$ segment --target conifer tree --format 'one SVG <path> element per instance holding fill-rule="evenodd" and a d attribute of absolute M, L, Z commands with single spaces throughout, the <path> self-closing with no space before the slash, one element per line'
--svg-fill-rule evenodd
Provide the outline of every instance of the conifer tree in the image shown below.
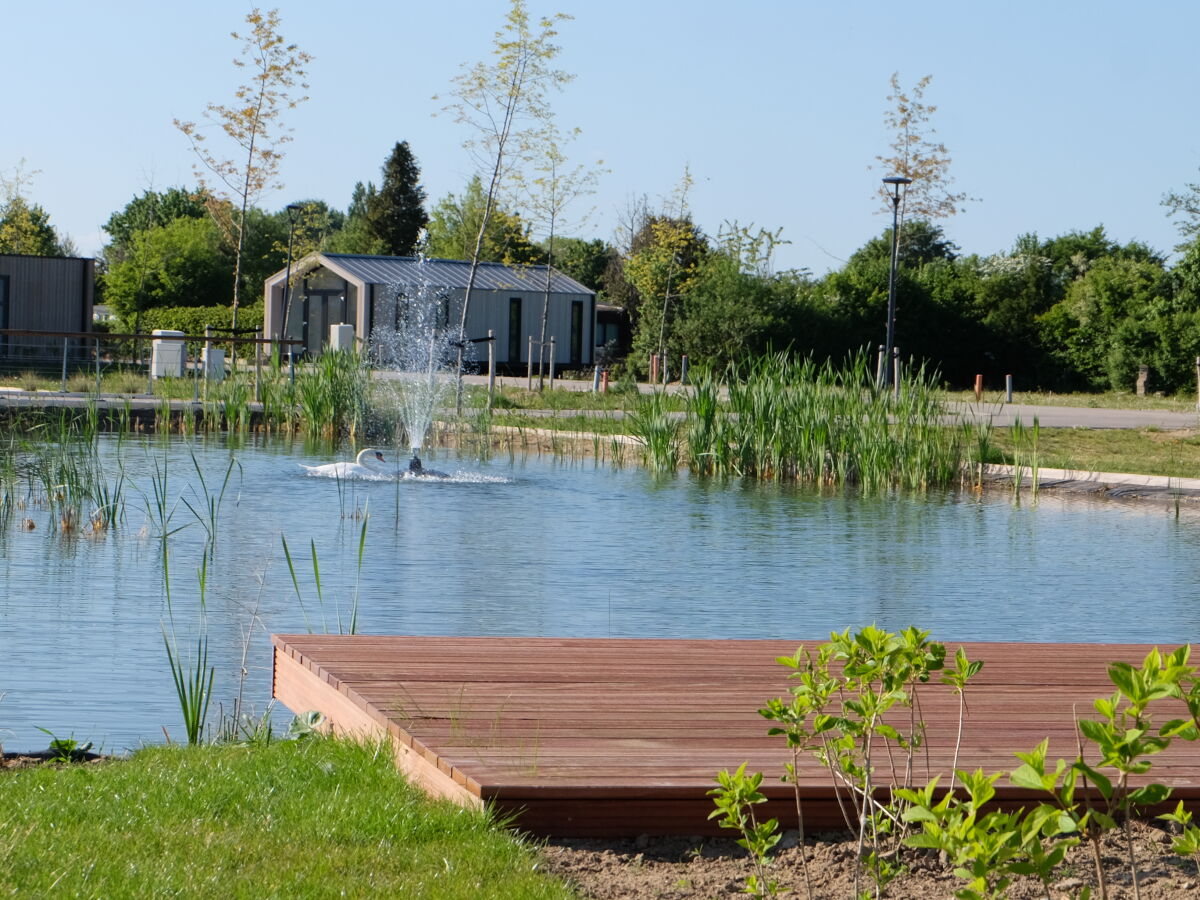
<path fill-rule="evenodd" d="M 420 170 L 406 140 L 396 144 L 383 167 L 383 179 L 380 189 L 369 197 L 367 217 L 371 233 L 383 244 L 385 253 L 396 256 L 412 255 L 421 230 L 429 221 L 424 205 L 427 196 L 419 183 Z"/>

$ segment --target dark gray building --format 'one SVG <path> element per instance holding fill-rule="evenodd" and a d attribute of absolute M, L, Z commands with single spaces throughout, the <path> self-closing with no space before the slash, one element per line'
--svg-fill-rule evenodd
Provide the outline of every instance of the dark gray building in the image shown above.
<path fill-rule="evenodd" d="M 94 260 L 89 258 L 71 258 L 16 255 L 0 255 L 0 329 L 78 333 L 91 331 L 94 297 Z M 53 352 L 61 352 L 62 342 L 59 338 L 0 334 L 0 357 L 19 366 L 35 363 Z"/>

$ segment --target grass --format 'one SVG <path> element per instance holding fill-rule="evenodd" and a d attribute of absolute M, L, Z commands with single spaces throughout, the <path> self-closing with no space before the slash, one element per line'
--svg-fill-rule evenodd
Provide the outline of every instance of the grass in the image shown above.
<path fill-rule="evenodd" d="M 82 766 L 44 766 L 0 774 L 0 859 L 0 894 L 26 896 L 331 897 L 556 898 L 573 896 L 563 884 L 539 872 L 536 852 L 481 813 L 428 800 L 399 775 L 388 751 L 327 738 L 249 746 L 150 747 L 125 760 Z"/>
<path fill-rule="evenodd" d="M 1038 439 L 1038 465 L 1043 468 L 1059 468 L 1090 472 L 1103 472 L 1184 477 L 1200 477 L 1200 435 L 1190 430 L 1053 428 L 1041 427 Z M 1014 439 L 1013 430 L 1008 428 L 994 428 L 991 433 L 993 461 L 1011 463 Z"/>
<path fill-rule="evenodd" d="M 1014 391 L 1013 404 L 1121 409 L 1147 409 L 1195 412 L 1198 406 L 1195 396 L 1182 395 L 1160 396 L 1153 394 L 1141 396 L 1128 392 L 1081 393 L 1019 392 Z M 996 406 L 1005 402 L 1005 392 L 996 390 L 984 390 L 981 403 L 988 406 Z M 944 395 L 946 400 L 952 402 L 975 403 L 974 391 L 947 391 Z"/>

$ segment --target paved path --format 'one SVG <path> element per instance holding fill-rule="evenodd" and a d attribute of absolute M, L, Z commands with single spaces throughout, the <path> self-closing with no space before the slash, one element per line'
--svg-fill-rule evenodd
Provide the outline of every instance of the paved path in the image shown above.
<path fill-rule="evenodd" d="M 1095 408 L 1022 404 L 952 403 L 949 407 L 960 415 L 975 420 L 990 419 L 995 426 L 1011 426 L 1016 418 L 1026 425 L 1031 425 L 1036 416 L 1041 427 L 1075 427 L 1108 429 L 1157 427 L 1167 429 L 1183 429 L 1200 427 L 1200 415 L 1196 412 L 1179 412 L 1164 410 Z"/>

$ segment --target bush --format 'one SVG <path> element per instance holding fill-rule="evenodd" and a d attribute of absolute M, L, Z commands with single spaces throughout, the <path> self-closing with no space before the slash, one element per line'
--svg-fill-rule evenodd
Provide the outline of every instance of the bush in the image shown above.
<path fill-rule="evenodd" d="M 195 336 L 203 335 L 206 325 L 222 329 L 230 329 L 232 322 L 232 307 L 223 305 L 195 307 L 167 307 L 144 310 L 141 317 L 141 329 L 144 334 L 159 329 L 181 331 L 188 335 Z M 261 301 L 254 304 L 246 304 L 239 307 L 239 328 L 263 328 L 264 307 Z M 131 319 L 122 321 L 122 330 L 132 334 L 135 322 Z"/>

